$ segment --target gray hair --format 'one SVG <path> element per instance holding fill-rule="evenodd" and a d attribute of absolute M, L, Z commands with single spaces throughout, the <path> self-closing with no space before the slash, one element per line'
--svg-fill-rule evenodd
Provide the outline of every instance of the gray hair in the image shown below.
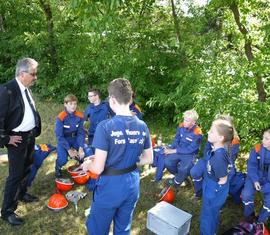
<path fill-rule="evenodd" d="M 33 67 L 36 68 L 38 66 L 38 62 L 35 60 L 31 58 L 24 58 L 20 59 L 17 63 L 16 67 L 16 71 L 15 76 L 18 77 L 21 72 L 29 72 L 29 69 Z"/>

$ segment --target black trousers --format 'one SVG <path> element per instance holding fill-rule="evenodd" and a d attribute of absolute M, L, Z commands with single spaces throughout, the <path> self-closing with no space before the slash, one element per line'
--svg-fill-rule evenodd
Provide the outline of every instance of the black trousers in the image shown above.
<path fill-rule="evenodd" d="M 30 172 L 33 161 L 33 156 L 35 141 L 35 135 L 34 131 L 25 132 L 11 133 L 14 135 L 18 135 L 22 136 L 22 142 L 16 147 L 12 145 L 7 146 L 8 151 L 9 169 L 9 174 L 6 180 L 4 191 L 4 197 L 2 205 L 1 214 L 2 217 L 7 217 L 17 209 L 18 200 L 23 197 L 27 190 L 27 179 Z"/>

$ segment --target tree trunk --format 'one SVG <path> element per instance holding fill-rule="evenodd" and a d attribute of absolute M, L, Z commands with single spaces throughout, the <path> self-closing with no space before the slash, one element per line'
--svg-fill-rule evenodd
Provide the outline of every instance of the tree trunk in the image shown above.
<path fill-rule="evenodd" d="M 46 17 L 48 34 L 48 49 L 49 59 L 51 64 L 52 72 L 53 75 L 57 74 L 58 70 L 57 55 L 56 48 L 54 43 L 55 39 L 54 34 L 54 28 L 53 30 L 54 25 L 51 8 L 49 2 L 46 1 L 48 0 L 39 0 L 41 8 L 42 8 Z"/>
<path fill-rule="evenodd" d="M 180 32 L 179 23 L 177 15 L 175 6 L 174 1 L 175 0 L 171 0 L 172 14 L 174 22 L 175 31 L 177 39 L 177 42 L 180 43 Z"/>
<path fill-rule="evenodd" d="M 3 17 L 0 13 L 0 31 L 5 31 L 4 26 L 4 22 Z"/>
<path fill-rule="evenodd" d="M 235 3 L 234 3 L 230 5 L 230 10 L 233 12 L 234 18 L 239 30 L 244 37 L 245 41 L 245 45 L 244 46 L 245 50 L 245 54 L 249 62 L 250 62 L 254 61 L 254 57 L 255 59 L 252 49 L 252 40 L 248 33 L 248 31 L 245 26 L 241 23 L 240 18 L 240 13 L 238 7 Z M 265 103 L 267 95 L 265 90 L 264 87 L 264 83 L 261 76 L 257 73 L 254 73 L 256 80 L 256 84 L 258 95 L 258 100 Z"/>

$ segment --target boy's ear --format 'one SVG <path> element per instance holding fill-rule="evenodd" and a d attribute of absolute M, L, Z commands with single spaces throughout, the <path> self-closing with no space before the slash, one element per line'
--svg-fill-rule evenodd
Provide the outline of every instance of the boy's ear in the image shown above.
<path fill-rule="evenodd" d="M 225 137 L 220 135 L 219 138 L 221 142 L 224 142 Z"/>
<path fill-rule="evenodd" d="M 115 103 L 116 105 L 117 101 L 114 97 L 111 98 L 114 105 Z"/>

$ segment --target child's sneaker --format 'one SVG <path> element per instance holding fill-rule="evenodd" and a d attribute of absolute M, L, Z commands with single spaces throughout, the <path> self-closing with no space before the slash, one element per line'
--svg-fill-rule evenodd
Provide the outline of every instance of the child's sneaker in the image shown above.
<path fill-rule="evenodd" d="M 183 187 L 187 186 L 187 182 L 185 181 L 184 180 L 180 186 Z"/>

